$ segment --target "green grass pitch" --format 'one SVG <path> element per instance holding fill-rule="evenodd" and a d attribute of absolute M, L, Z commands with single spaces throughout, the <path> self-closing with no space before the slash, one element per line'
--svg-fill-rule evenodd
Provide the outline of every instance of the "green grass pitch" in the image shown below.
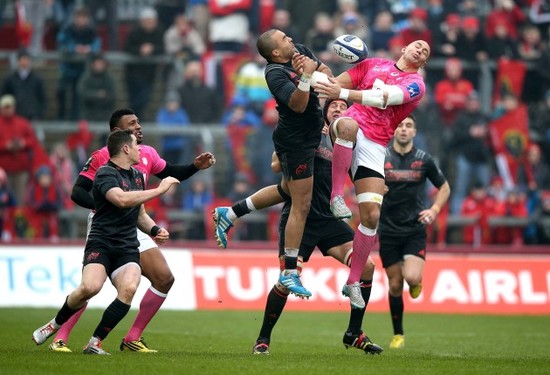
<path fill-rule="evenodd" d="M 99 319 L 102 311 L 89 309 L 85 313 L 73 332 L 69 344 L 74 353 L 55 353 L 48 350 L 49 342 L 37 347 L 31 340 L 32 331 L 53 317 L 55 309 L 0 309 L 0 373 L 8 375 L 23 374 L 57 375 L 70 374 L 145 374 L 149 375 L 192 374 L 332 374 L 399 374 L 550 374 L 550 316 L 496 316 L 462 315 L 410 314 L 405 316 L 406 347 L 400 351 L 387 348 L 392 335 L 389 314 L 368 313 L 363 327 L 372 340 L 386 349 L 380 356 L 367 355 L 356 349 L 345 350 L 341 340 L 348 323 L 348 315 L 344 313 L 323 313 L 285 312 L 274 331 L 269 356 L 252 355 L 251 350 L 262 322 L 262 312 L 258 311 L 160 311 L 145 332 L 145 338 L 150 347 L 160 350 L 158 354 L 145 354 L 120 352 L 117 346 L 137 313 L 133 309 L 104 342 L 104 349 L 114 354 L 108 357 L 83 355 L 80 350 L 87 341 Z"/>

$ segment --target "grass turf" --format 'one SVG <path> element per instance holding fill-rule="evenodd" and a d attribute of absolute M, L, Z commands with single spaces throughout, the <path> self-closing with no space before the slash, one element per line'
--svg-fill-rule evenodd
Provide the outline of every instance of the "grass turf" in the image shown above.
<path fill-rule="evenodd" d="M 251 350 L 262 322 L 262 311 L 235 312 L 231 311 L 160 311 L 145 332 L 145 338 L 150 347 L 160 351 L 156 354 L 120 352 L 118 346 L 136 313 L 133 309 L 104 342 L 104 349 L 112 353 L 110 357 L 82 355 L 80 350 L 89 338 L 103 311 L 88 309 L 74 330 L 69 343 L 74 353 L 55 353 L 48 350 L 49 340 L 38 348 L 31 340 L 32 331 L 53 317 L 56 311 L 52 309 L 0 309 L 0 369 L 2 374 L 146 374 L 150 375 L 189 374 L 327 374 L 335 375 L 363 373 L 378 374 L 550 374 L 550 350 L 547 345 L 550 329 L 550 316 L 504 316 L 409 314 L 405 316 L 406 345 L 404 349 L 391 351 L 388 347 L 392 332 L 389 314 L 367 314 L 363 328 L 372 340 L 386 349 L 380 356 L 367 355 L 356 349 L 345 350 L 341 340 L 348 323 L 348 315 L 343 313 L 319 313 L 285 312 L 273 332 L 269 355 L 252 355 Z"/>

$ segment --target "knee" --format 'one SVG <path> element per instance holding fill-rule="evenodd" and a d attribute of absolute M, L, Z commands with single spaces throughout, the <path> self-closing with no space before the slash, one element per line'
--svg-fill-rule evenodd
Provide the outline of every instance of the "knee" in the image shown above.
<path fill-rule="evenodd" d="M 389 280 L 389 294 L 392 296 L 398 296 L 402 295 L 403 289 L 403 284 L 401 280 Z"/>
<path fill-rule="evenodd" d="M 101 289 L 101 285 L 94 283 L 82 283 L 77 290 L 78 298 L 81 300 L 87 300 L 93 297 L 97 294 L 98 294 Z"/>
<path fill-rule="evenodd" d="M 380 210 L 379 206 L 375 205 L 369 205 L 365 211 L 361 216 L 361 224 L 369 228 L 377 228 L 380 217 Z"/>
<path fill-rule="evenodd" d="M 422 279 L 420 274 L 411 274 L 409 275 L 405 275 L 405 279 L 408 285 L 409 284 L 411 286 L 416 286 L 420 284 Z"/>
<path fill-rule="evenodd" d="M 356 121 L 349 119 L 342 119 L 336 123 L 336 131 L 338 135 L 338 138 L 343 139 L 350 141 L 356 141 L 357 133 L 359 129 L 358 123 Z"/>
<path fill-rule="evenodd" d="M 173 285 L 175 281 L 175 278 L 173 274 L 168 270 L 168 272 L 166 272 L 153 278 L 150 278 L 151 283 L 152 287 L 162 293 L 167 294 Z"/>

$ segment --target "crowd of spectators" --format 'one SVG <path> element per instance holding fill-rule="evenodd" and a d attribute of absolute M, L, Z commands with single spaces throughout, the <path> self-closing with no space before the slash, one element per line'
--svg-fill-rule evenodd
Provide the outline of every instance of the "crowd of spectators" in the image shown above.
<path fill-rule="evenodd" d="M 356 34 L 367 43 L 371 56 L 394 58 L 405 44 L 424 38 L 432 47 L 432 58 L 440 67 L 424 69 L 427 93 L 416 113 L 419 131 L 415 144 L 433 154 L 453 185 L 448 217 L 476 217 L 474 224 L 464 226 L 459 241 L 475 244 L 550 243 L 550 186 L 550 1 L 546 0 L 268 0 L 243 0 L 135 1 L 134 18 L 122 26 L 117 19 L 118 1 L 77 0 L 17 1 L 14 16 L 19 44 L 13 70 L 0 79 L 0 213 L 4 236 L 58 238 L 57 212 L 74 208 L 69 198 L 71 183 L 84 161 L 91 135 L 86 128 L 86 121 L 104 122 L 119 104 L 133 108 L 143 121 L 155 121 L 159 128 L 218 126 L 226 129 L 223 156 L 232 160 L 223 177 L 229 182 L 217 189 L 210 179 L 195 179 L 169 194 L 154 207 L 156 212 L 173 208 L 195 213 L 220 200 L 235 199 L 278 180 L 270 171 L 271 133 L 277 122 L 277 112 L 263 76 L 265 62 L 255 51 L 256 36 L 269 28 L 279 28 L 296 41 L 304 43 L 337 74 L 348 67 L 331 52 L 330 44 L 338 34 Z M 189 163 L 201 147 L 196 137 L 167 135 L 160 140 L 160 155 L 174 163 Z M 64 144 L 47 145 L 39 143 L 31 123 L 38 120 L 75 122 L 76 135 Z M 56 29 L 54 50 L 58 52 L 59 75 L 56 87 L 49 91 L 33 62 L 41 65 L 48 27 Z M 121 88 L 112 71 L 111 52 L 124 53 Z M 489 66 L 494 90 L 488 93 L 480 82 L 482 66 Z M 185 231 L 185 238 L 204 238 L 204 222 Z M 154 108 L 152 99 L 158 87 L 163 91 L 161 103 Z M 56 105 L 55 117 L 47 118 L 47 103 Z M 240 229 L 244 240 L 259 231 Z M 498 222 L 493 217 L 513 219 Z"/>

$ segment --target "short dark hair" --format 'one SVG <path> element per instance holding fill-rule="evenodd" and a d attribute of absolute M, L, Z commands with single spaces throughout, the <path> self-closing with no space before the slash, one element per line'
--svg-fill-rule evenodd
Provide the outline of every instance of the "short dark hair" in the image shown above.
<path fill-rule="evenodd" d="M 110 130 L 111 131 L 115 130 L 114 129 L 114 128 L 119 127 L 119 122 L 122 117 L 126 115 L 135 115 L 135 113 L 132 109 L 128 108 L 123 108 L 121 109 L 115 110 L 111 115 L 109 122 Z"/>
<path fill-rule="evenodd" d="M 272 53 L 276 47 L 276 43 L 272 39 L 272 35 L 279 30 L 275 29 L 270 29 L 261 34 L 258 38 L 256 45 L 257 49 L 261 56 L 265 58 L 267 61 L 271 61 Z"/>
<path fill-rule="evenodd" d="M 118 155 L 121 151 L 123 146 L 126 145 L 131 146 L 133 141 L 132 137 L 133 133 L 131 130 L 127 129 L 128 130 L 116 130 L 110 134 L 107 140 L 107 146 L 109 154 L 111 158 Z"/>

